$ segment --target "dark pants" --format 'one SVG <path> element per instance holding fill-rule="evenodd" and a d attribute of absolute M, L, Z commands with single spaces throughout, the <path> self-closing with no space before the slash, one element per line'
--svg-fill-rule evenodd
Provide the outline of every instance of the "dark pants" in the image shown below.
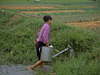
<path fill-rule="evenodd" d="M 42 42 L 37 42 L 36 45 L 36 49 L 38 58 L 40 61 L 41 54 L 42 46 L 47 46 Z M 40 51 L 39 49 L 40 47 Z"/>

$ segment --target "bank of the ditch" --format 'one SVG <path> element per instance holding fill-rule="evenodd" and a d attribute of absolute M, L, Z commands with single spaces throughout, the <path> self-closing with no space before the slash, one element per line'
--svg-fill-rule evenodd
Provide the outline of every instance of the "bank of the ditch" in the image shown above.
<path fill-rule="evenodd" d="M 50 46 L 51 44 L 55 47 L 54 48 L 59 50 L 60 51 L 66 48 L 68 44 L 70 44 L 74 50 L 75 54 L 75 58 L 71 60 L 69 60 L 69 51 L 67 51 L 64 53 L 53 59 L 51 72 L 58 75 L 76 75 L 74 74 L 79 75 L 92 75 L 90 74 L 96 75 L 100 74 L 100 68 L 99 70 L 100 64 L 100 46 L 99 48 L 100 42 L 100 34 L 94 31 L 85 29 L 82 28 L 69 26 L 63 23 L 56 22 L 54 19 L 51 26 L 50 41 Z M 1 16 L 0 23 L 0 64 L 7 64 L 11 63 L 16 64 L 22 64 L 27 65 L 31 64 L 31 65 L 38 61 L 37 59 L 35 47 L 34 40 L 36 39 L 36 35 L 39 33 L 39 29 L 41 28 L 44 23 L 42 19 L 37 18 L 31 19 L 24 17 L 17 16 L 10 13 L 4 13 L 3 15 L 1 11 L 0 14 L 0 18 Z M 63 60 L 58 59 L 60 58 L 63 58 Z M 56 54 L 55 50 L 54 53 L 55 54 Z M 68 59 L 65 59 L 66 58 Z"/>

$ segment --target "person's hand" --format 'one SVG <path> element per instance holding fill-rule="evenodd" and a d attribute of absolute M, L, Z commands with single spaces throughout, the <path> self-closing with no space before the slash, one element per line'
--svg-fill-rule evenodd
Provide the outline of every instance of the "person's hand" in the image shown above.
<path fill-rule="evenodd" d="M 36 41 L 33 42 L 36 44 Z"/>
<path fill-rule="evenodd" d="M 37 39 L 33 42 L 36 44 Z"/>
<path fill-rule="evenodd" d="M 49 47 L 48 43 L 46 43 L 46 47 Z"/>

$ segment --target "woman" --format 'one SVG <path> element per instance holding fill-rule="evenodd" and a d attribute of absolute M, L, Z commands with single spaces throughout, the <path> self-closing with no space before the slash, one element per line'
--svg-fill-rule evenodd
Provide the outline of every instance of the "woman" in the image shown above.
<path fill-rule="evenodd" d="M 46 46 L 49 47 L 50 31 L 50 26 L 52 22 L 52 17 L 48 15 L 46 16 L 44 16 L 43 19 L 45 23 L 44 24 L 42 27 L 40 32 L 37 36 L 37 39 L 33 42 L 36 44 L 36 48 L 37 54 L 39 61 L 35 64 L 33 66 L 27 67 L 32 70 L 36 67 L 39 66 L 40 66 L 41 69 L 43 66 L 43 64 L 44 62 L 40 60 L 41 52 L 42 46 Z"/>

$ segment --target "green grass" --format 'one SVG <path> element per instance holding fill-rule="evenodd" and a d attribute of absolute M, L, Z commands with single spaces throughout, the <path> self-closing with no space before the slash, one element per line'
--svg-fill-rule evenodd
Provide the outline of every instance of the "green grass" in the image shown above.
<path fill-rule="evenodd" d="M 82 6 L 87 5 L 88 6 L 92 4 L 93 5 L 95 5 L 95 3 L 98 3 L 99 6 L 100 2 L 100 1 L 96 1 L 86 0 L 51 0 L 47 2 L 46 0 L 40 0 L 40 2 L 39 3 L 35 2 L 33 1 L 35 0 L 28 0 L 30 1 L 24 0 L 8 0 L 10 1 L 6 0 L 1 0 L 0 3 L 0 5 L 23 5 L 28 6 L 26 5 L 31 6 L 29 5 L 34 6 L 50 6 L 54 5 L 55 7 L 55 5 L 60 6 L 58 5 L 63 6 L 74 6 L 72 5 L 77 6 Z"/>
<path fill-rule="evenodd" d="M 100 15 L 99 11 L 100 13 L 100 9 L 97 2 L 96 4 L 95 2 L 95 6 L 97 7 L 83 8 L 81 8 L 85 6 L 86 5 L 82 6 L 78 6 L 80 7 L 76 6 L 74 8 L 73 4 L 72 6 L 65 6 L 67 7 L 66 9 L 64 5 L 63 9 L 62 6 L 58 6 L 54 9 L 17 9 L 19 10 L 13 9 L 3 9 L 5 12 L 8 11 L 6 12 L 10 11 L 8 12 L 12 11 L 14 13 L 20 14 L 21 12 L 26 11 L 49 11 L 56 10 L 54 11 L 63 10 L 85 10 L 82 12 L 69 12 L 65 13 L 67 12 L 54 13 L 56 12 L 52 13 L 40 13 L 36 14 L 39 15 L 43 17 L 45 15 L 51 15 L 53 18 L 54 19 L 57 21 L 65 23 L 79 22 L 90 21 L 96 21 L 100 20 Z M 37 15 L 33 13 L 29 14 L 25 14 L 28 16 L 33 17 L 33 15 Z M 94 6 L 92 4 L 89 6 Z"/>
<path fill-rule="evenodd" d="M 5 51 L 5 52 L 9 51 L 13 51 L 14 53 L 11 57 L 9 60 L 9 61 L 12 60 L 12 62 L 16 63 L 20 63 L 18 62 L 16 61 L 18 60 L 20 60 L 25 57 L 26 58 L 25 56 L 30 55 L 28 56 L 32 57 L 31 53 L 33 52 L 31 51 L 35 51 L 35 44 L 33 42 L 35 38 L 36 40 L 36 35 L 38 34 L 39 30 L 37 30 L 37 28 L 41 28 L 41 26 L 42 26 L 44 22 L 43 23 L 42 19 L 28 19 L 24 17 L 20 17 L 12 14 L 10 13 L 6 14 L 1 14 L 1 18 L 0 23 L 1 24 L 0 28 L 1 32 L 0 30 L 1 37 L 0 35 L 1 41 L 1 51 Z M 52 44 L 56 49 L 61 50 L 67 47 L 68 44 L 70 44 L 74 49 L 76 53 L 76 57 L 77 56 L 77 52 L 80 51 L 84 51 L 84 50 L 86 51 L 91 50 L 93 45 L 96 44 L 98 45 L 99 42 L 97 43 L 96 39 L 99 39 L 99 35 L 95 36 L 93 36 L 97 34 L 95 33 L 94 32 L 89 30 L 85 30 L 81 28 L 79 28 L 68 26 L 67 25 L 63 23 L 59 23 L 58 21 L 54 20 L 53 21 L 53 22 L 51 26 L 51 39 L 50 44 Z M 13 56 L 17 56 L 16 52 L 17 53 L 19 53 L 18 57 L 12 57 Z M 25 53 L 25 55 L 24 54 L 22 56 L 22 58 L 20 58 L 21 54 L 22 53 Z M 24 59 L 20 62 L 21 64 L 24 60 Z M 30 59 L 27 59 L 27 61 L 30 61 Z M 18 18 L 14 20 L 13 18 L 17 18 L 16 17 Z M 66 51 L 65 55 L 68 54 Z M 35 60 L 31 58 L 32 60 L 33 61 Z M 16 60 L 15 62 L 15 58 L 16 58 Z M 58 37 L 61 36 L 63 37 Z M 56 36 L 55 34 L 56 32 Z"/>
<path fill-rule="evenodd" d="M 48 2 L 88 2 L 92 0 L 90 0 L 48 0 Z M 25 3 L 30 3 L 36 1 L 34 0 L 8 0 L 10 1 L 6 0 L 1 0 L 0 2 L 11 2 L 15 3 L 13 2 Z M 40 0 L 40 2 L 47 2 L 47 0 Z"/>
<path fill-rule="evenodd" d="M 31 11 L 57 10 L 85 10 L 84 12 L 76 12 L 62 13 L 64 12 L 58 13 L 39 13 L 36 15 L 39 15 L 43 17 L 45 15 L 51 15 L 53 18 L 50 34 L 50 46 L 51 44 L 55 47 L 54 48 L 60 51 L 66 48 L 68 44 L 72 46 L 73 49 L 75 54 L 75 58 L 71 60 L 70 59 L 69 51 L 67 51 L 60 55 L 54 58 L 51 64 L 52 66 L 50 73 L 43 73 L 40 75 L 51 75 L 51 73 L 55 73 L 55 75 L 99 75 L 100 73 L 100 46 L 99 48 L 100 42 L 100 28 L 94 28 L 94 30 L 87 29 L 83 29 L 83 28 L 66 25 L 67 22 L 75 22 L 76 20 L 80 22 L 83 21 L 92 21 L 91 18 L 92 18 L 95 20 L 100 20 L 100 13 L 99 15 L 100 10 L 99 6 L 99 2 L 82 2 L 82 4 L 80 4 L 77 2 L 70 2 L 66 4 L 67 3 L 61 2 L 63 3 L 57 2 L 52 2 L 51 4 L 47 3 L 49 4 L 42 3 L 42 1 L 41 0 L 40 5 L 44 4 L 47 5 L 51 5 L 52 3 L 57 5 L 59 4 L 63 6 L 55 6 L 58 8 L 54 9 L 29 9 Z M 38 59 L 36 55 L 36 51 L 34 41 L 41 28 L 44 23 L 42 19 L 40 18 L 35 18 L 31 19 L 21 16 L 15 15 L 14 13 L 20 14 L 21 11 L 28 11 L 28 9 L 18 10 L 8 9 L 0 9 L 0 64 L 15 64 L 32 65 L 38 61 Z M 92 8 L 80 8 L 83 6 L 89 6 L 87 5 L 94 6 L 94 5 L 98 7 Z M 5 5 L 7 3 L 12 5 L 17 4 L 16 1 L 11 3 L 9 3 L 11 0 L 7 2 L 4 2 Z M 25 14 L 25 15 L 30 17 L 37 14 L 32 13 L 33 14 Z M 1 10 L 4 10 L 5 12 L 6 13 L 2 14 Z M 68 9 L 67 8 L 65 9 L 61 7 L 63 7 L 68 7 Z M 38 69 L 36 69 L 37 73 L 37 75 L 38 75 Z M 54 51 L 53 53 L 55 54 L 58 53 Z M 79 5 L 79 9 L 74 7 L 78 7 Z M 18 3 L 20 5 L 21 3 L 22 2 Z M 2 2 L 4 1 L 0 2 L 0 3 L 4 3 Z M 65 6 L 68 5 L 69 3 L 69 6 Z M 12 53 L 9 52 L 13 51 L 12 52 Z"/>
<path fill-rule="evenodd" d="M 65 23 L 76 22 L 80 22 L 84 21 L 82 22 L 87 21 L 96 21 L 100 20 L 100 12 L 99 14 L 100 10 L 100 7 L 99 9 L 100 5 L 99 6 L 100 2 L 87 2 L 77 3 L 79 2 L 73 3 L 74 2 L 70 3 L 72 2 L 64 3 L 67 5 L 63 5 L 62 3 L 58 3 L 56 2 L 57 5 L 60 4 L 62 5 L 60 6 L 51 6 L 53 7 L 57 7 L 54 9 L 17 9 L 19 10 L 13 9 L 3 9 L 5 12 L 6 10 L 9 11 L 7 10 L 14 12 L 12 13 L 16 13 L 19 14 L 20 12 L 27 11 L 49 11 L 56 10 L 54 11 L 63 10 L 85 10 L 82 12 L 69 12 L 65 13 L 67 12 L 54 13 L 56 12 L 52 13 L 47 14 L 49 13 L 39 13 L 37 14 L 43 17 L 45 15 L 51 15 L 53 18 L 54 19 L 57 21 Z M 37 15 L 33 13 L 29 14 L 25 14 L 28 16 L 32 17 L 33 15 Z M 82 8 L 86 6 L 94 6 L 96 7 Z M 48 6 L 52 4 L 47 4 Z M 43 5 L 46 6 L 46 4 Z M 40 3 L 39 5 L 41 5 Z"/>
<path fill-rule="evenodd" d="M 100 74 L 99 69 L 100 65 L 99 60 L 97 60 L 100 59 L 96 56 L 94 54 L 94 56 L 99 59 L 92 60 L 94 59 L 92 58 L 93 56 L 93 54 L 87 52 L 87 53 L 82 54 L 82 55 L 77 58 L 70 60 L 66 61 L 65 59 L 62 64 L 61 66 L 61 61 L 59 61 L 59 60 L 54 63 L 56 64 L 53 64 L 54 68 L 53 66 L 52 72 L 55 72 L 56 70 L 57 75 L 68 75 L 66 74 L 71 75 L 99 75 Z M 100 51 L 99 52 L 100 54 Z"/>

